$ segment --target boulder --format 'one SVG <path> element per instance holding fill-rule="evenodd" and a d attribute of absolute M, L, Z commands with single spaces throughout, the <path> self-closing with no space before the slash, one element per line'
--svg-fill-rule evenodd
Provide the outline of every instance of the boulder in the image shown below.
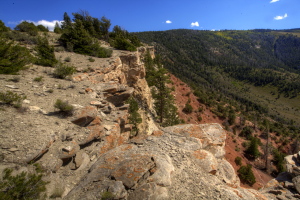
<path fill-rule="evenodd" d="M 71 120 L 71 122 L 77 125 L 82 126 L 86 126 L 95 119 L 98 113 L 97 108 L 94 106 L 87 106 L 79 110 L 75 111 L 74 115 Z"/>

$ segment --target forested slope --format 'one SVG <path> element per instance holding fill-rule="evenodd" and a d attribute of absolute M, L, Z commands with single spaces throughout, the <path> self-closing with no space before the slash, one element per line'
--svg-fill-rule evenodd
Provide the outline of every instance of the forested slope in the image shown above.
<path fill-rule="evenodd" d="M 210 106 L 222 117 L 226 118 L 232 110 L 241 115 L 255 121 L 260 121 L 266 117 L 270 116 L 278 122 L 282 123 L 289 126 L 289 133 L 294 132 L 298 132 L 294 126 L 299 127 L 300 121 L 299 112 L 300 106 L 295 102 L 299 102 L 300 84 L 300 39 L 297 35 L 297 30 L 283 31 L 262 30 L 242 31 L 203 31 L 179 29 L 177 30 L 135 33 L 143 42 L 155 45 L 157 53 L 161 55 L 164 61 L 164 66 L 177 76 L 189 83 L 193 88 L 201 101 Z M 224 106 L 229 103 L 230 106 Z"/>

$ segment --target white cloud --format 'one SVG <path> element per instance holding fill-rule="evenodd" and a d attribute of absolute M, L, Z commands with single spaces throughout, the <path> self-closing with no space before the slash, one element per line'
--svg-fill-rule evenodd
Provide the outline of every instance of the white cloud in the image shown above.
<path fill-rule="evenodd" d="M 270 3 L 274 3 L 279 1 L 281 0 L 271 0 Z"/>
<path fill-rule="evenodd" d="M 168 20 L 164 23 L 171 24 L 173 22 L 169 20 Z"/>
<path fill-rule="evenodd" d="M 196 21 L 197 22 L 192 22 L 191 25 L 191 27 L 196 27 L 194 26 L 199 27 L 199 23 Z"/>
<path fill-rule="evenodd" d="M 62 21 L 55 20 L 51 21 L 43 20 L 41 20 L 37 22 L 32 22 L 36 25 L 42 25 L 48 28 L 50 30 L 48 31 L 53 31 L 55 26 L 55 25 L 57 21 L 60 26 Z"/>
<path fill-rule="evenodd" d="M 280 20 L 284 19 L 288 17 L 287 13 L 282 16 L 277 16 L 273 18 L 276 20 Z"/>

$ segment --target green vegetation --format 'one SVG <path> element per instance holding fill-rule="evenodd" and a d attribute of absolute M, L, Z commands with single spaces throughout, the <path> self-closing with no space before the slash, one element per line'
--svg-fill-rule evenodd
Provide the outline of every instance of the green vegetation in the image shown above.
<path fill-rule="evenodd" d="M 76 68 L 72 66 L 70 66 L 66 64 L 64 64 L 60 62 L 59 61 L 56 65 L 53 75 L 55 75 L 53 76 L 61 79 L 64 79 L 73 74 L 76 72 Z"/>
<path fill-rule="evenodd" d="M 236 165 L 237 165 L 241 166 L 242 164 L 242 158 L 238 156 L 237 156 L 234 161 L 235 161 Z"/>
<path fill-rule="evenodd" d="M 71 115 L 73 113 L 74 109 L 74 107 L 66 101 L 60 100 L 62 99 L 57 99 L 54 105 L 54 108 L 58 109 L 59 111 L 60 112 L 67 115 Z"/>
<path fill-rule="evenodd" d="M 104 191 L 101 195 L 101 200 L 113 200 L 114 198 L 114 196 L 111 192 L 107 191 L 105 193 Z"/>
<path fill-rule="evenodd" d="M 138 102 L 132 96 L 128 99 L 129 109 L 129 115 L 128 120 L 129 118 L 129 123 L 133 125 L 131 132 L 131 135 L 134 136 L 138 134 L 138 127 L 137 129 L 138 124 L 142 122 L 142 119 L 139 113 L 138 114 L 139 105 L 138 107 Z"/>
<path fill-rule="evenodd" d="M 278 173 L 283 172 L 285 171 L 284 158 L 286 155 L 278 150 L 279 149 L 274 149 L 272 153 L 273 153 L 273 161 L 276 166 Z"/>
<path fill-rule="evenodd" d="M 12 174 L 13 170 L 8 168 L 3 171 L 3 178 L 0 182 L 0 199 L 12 200 L 16 200 L 16 199 L 20 200 L 37 199 L 41 198 L 41 194 L 45 191 L 46 191 L 46 184 L 49 184 L 41 179 L 43 175 L 40 173 L 32 173 L 34 174 L 23 172 L 14 176 Z"/>
<path fill-rule="evenodd" d="M 40 76 L 35 78 L 34 77 L 33 81 L 38 82 L 42 82 L 43 80 L 43 76 Z"/>
<path fill-rule="evenodd" d="M 18 71 L 24 69 L 26 65 L 32 62 L 33 58 L 30 53 L 28 49 L 19 45 L 12 44 L 14 43 L 12 42 L 8 42 L 4 39 L 0 38 L 0 74 L 17 74 Z"/>
<path fill-rule="evenodd" d="M 148 51 L 144 59 L 146 70 L 146 79 L 150 87 L 153 86 L 152 91 L 152 95 L 155 101 L 154 105 L 158 116 L 158 122 L 163 126 L 169 126 L 181 123 L 177 115 L 177 109 L 174 103 L 174 98 L 171 92 L 171 88 L 168 87 L 167 84 L 170 83 L 170 79 L 167 73 L 168 73 L 166 69 L 162 67 L 159 56 L 154 59 L 152 59 Z"/>
<path fill-rule="evenodd" d="M 185 105 L 185 106 L 182 111 L 188 114 L 192 113 L 193 111 L 193 109 L 189 102 L 188 101 Z"/>
<path fill-rule="evenodd" d="M 249 164 L 246 166 L 241 166 L 239 170 L 238 169 L 238 174 L 242 182 L 249 184 L 251 187 L 256 181 L 256 180 L 252 170 L 252 166 Z"/>
<path fill-rule="evenodd" d="M 227 120 L 230 125 L 236 125 L 235 120 L 238 116 L 256 123 L 257 128 L 261 126 L 264 119 L 271 118 L 270 127 L 274 127 L 274 131 L 279 134 L 297 136 L 300 132 L 300 117 L 297 111 L 299 110 L 300 89 L 299 46 L 300 38 L 292 34 L 292 30 L 287 34 L 280 33 L 276 31 L 264 30 L 238 31 L 220 31 L 216 32 L 178 29 L 176 30 L 135 33 L 144 42 L 150 44 L 155 44 L 156 52 L 162 56 L 162 64 L 172 73 L 190 85 L 199 101 L 209 107 L 212 112 L 222 119 Z"/>
<path fill-rule="evenodd" d="M 245 153 L 251 158 L 255 158 L 254 159 L 258 158 L 261 154 L 258 149 L 259 142 L 260 142 L 259 138 L 251 137 L 250 143 Z"/>
<path fill-rule="evenodd" d="M 32 36 L 37 36 L 38 34 L 39 29 L 33 24 L 35 23 L 30 22 L 32 23 L 25 21 L 22 22 L 15 27 L 15 30 L 22 32 L 25 32 Z"/>
<path fill-rule="evenodd" d="M 21 107 L 22 102 L 25 98 L 26 100 L 26 96 L 20 95 L 16 93 L 9 91 L 5 91 L 7 92 L 0 92 L 0 101 L 5 104 L 14 105 L 16 107 Z"/>

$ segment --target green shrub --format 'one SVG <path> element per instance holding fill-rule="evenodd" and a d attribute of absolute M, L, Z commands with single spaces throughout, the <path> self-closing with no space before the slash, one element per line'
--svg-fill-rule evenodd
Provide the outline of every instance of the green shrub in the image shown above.
<path fill-rule="evenodd" d="M 33 81 L 38 82 L 44 81 L 43 80 L 43 76 L 40 76 L 35 78 L 34 77 Z"/>
<path fill-rule="evenodd" d="M 66 62 L 71 62 L 71 57 L 67 57 L 63 60 Z"/>
<path fill-rule="evenodd" d="M 4 34 L 5 37 L 11 40 L 17 41 L 23 44 L 27 44 L 31 45 L 36 44 L 38 43 L 38 39 L 37 36 L 33 36 L 26 34 L 28 33 L 24 33 L 17 31 L 9 31 Z"/>
<path fill-rule="evenodd" d="M 90 62 L 94 62 L 95 60 L 95 59 L 91 57 L 88 59 Z"/>
<path fill-rule="evenodd" d="M 6 42 L 6 40 L 2 39 L 0 39 L 0 74 L 15 74 L 20 70 L 25 69 L 26 65 L 32 62 L 33 58 L 30 53 L 28 49 L 19 45 L 13 44 L 13 42 Z"/>
<path fill-rule="evenodd" d="M 136 48 L 131 42 L 124 38 L 117 38 L 113 41 L 112 45 L 113 43 L 113 47 L 115 47 L 116 49 L 123 50 L 134 51 L 138 50 Z"/>
<path fill-rule="evenodd" d="M 235 158 L 235 162 L 237 166 L 238 165 L 241 166 L 242 164 L 242 158 L 238 156 Z"/>
<path fill-rule="evenodd" d="M 114 196 L 111 192 L 107 191 L 105 193 L 104 191 L 101 195 L 101 200 L 113 200 L 114 198 Z"/>
<path fill-rule="evenodd" d="M 0 92 L 0 101 L 1 101 L 5 104 L 16 105 L 14 106 L 20 107 L 20 104 L 21 106 L 23 100 L 26 99 L 26 96 L 19 95 L 16 93 L 10 91 L 6 91 L 4 94 L 4 92 Z"/>
<path fill-rule="evenodd" d="M 48 28 L 44 27 L 46 26 L 40 25 L 35 26 L 37 27 L 38 31 L 45 32 L 49 32 Z"/>
<path fill-rule="evenodd" d="M 15 83 L 20 81 L 20 77 L 19 76 L 15 76 L 12 78 L 7 80 L 10 81 L 15 82 Z"/>
<path fill-rule="evenodd" d="M 26 21 L 24 21 L 22 22 L 15 27 L 15 30 L 22 32 L 27 32 L 29 35 L 34 36 L 38 35 L 38 29 L 32 22 L 30 23 Z"/>
<path fill-rule="evenodd" d="M 59 110 L 59 111 L 68 115 L 72 114 L 74 110 L 74 107 L 71 105 L 66 101 L 60 100 L 62 99 L 57 99 L 54 105 L 55 108 Z"/>
<path fill-rule="evenodd" d="M 35 199 L 40 199 L 43 192 L 47 190 L 45 186 L 49 183 L 44 181 L 42 179 L 42 174 L 28 174 L 25 172 L 23 172 L 14 176 L 12 176 L 12 171 L 14 170 L 8 168 L 3 171 L 4 173 L 3 178 L 0 183 L 0 199 L 10 200 L 14 200 L 16 199 L 20 200 Z"/>
<path fill-rule="evenodd" d="M 252 166 L 249 164 L 246 166 L 241 166 L 239 170 L 238 169 L 238 174 L 242 182 L 249 184 L 251 187 L 256 181 L 256 180 L 252 170 Z"/>
<path fill-rule="evenodd" d="M 72 66 L 67 65 L 59 62 L 56 67 L 54 71 L 54 77 L 61 78 L 59 79 L 64 79 L 69 76 L 70 76 L 76 72 L 76 68 Z"/>
<path fill-rule="evenodd" d="M 193 111 L 193 107 L 188 103 L 186 103 L 185 106 L 182 111 L 188 114 L 192 113 Z"/>

